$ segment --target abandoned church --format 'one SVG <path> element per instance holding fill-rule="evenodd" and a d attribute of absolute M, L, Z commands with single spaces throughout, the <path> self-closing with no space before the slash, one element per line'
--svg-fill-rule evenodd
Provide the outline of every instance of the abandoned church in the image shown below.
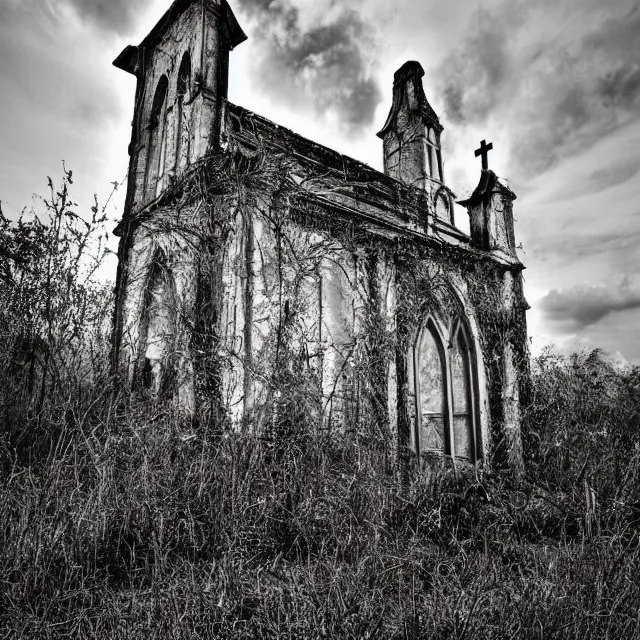
<path fill-rule="evenodd" d="M 229 52 L 247 39 L 226 0 L 176 0 L 140 46 L 128 46 L 113 63 L 137 79 L 125 213 L 115 232 L 120 238 L 114 330 L 114 366 L 134 392 L 169 402 L 199 419 L 223 419 L 233 429 L 266 430 L 288 420 L 287 430 L 303 423 L 338 434 L 356 428 L 408 458 L 438 459 L 521 467 L 520 420 L 528 388 L 527 307 L 514 236 L 513 193 L 488 167 L 489 144 L 481 143 L 478 186 L 461 205 L 468 211 L 470 236 L 455 227 L 453 192 L 447 187 L 441 148 L 442 124 L 425 96 L 420 63 L 409 61 L 394 74 L 391 110 L 380 132 L 384 174 L 227 101 Z"/>

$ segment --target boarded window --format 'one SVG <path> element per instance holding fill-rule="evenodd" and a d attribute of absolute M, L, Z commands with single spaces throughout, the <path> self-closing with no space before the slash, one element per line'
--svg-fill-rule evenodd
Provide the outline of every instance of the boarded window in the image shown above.
<path fill-rule="evenodd" d="M 443 349 L 439 338 L 435 331 L 434 327 L 429 324 L 423 332 L 418 349 L 418 367 L 421 426 L 420 441 L 422 450 L 447 451 L 446 404 L 446 372 Z"/>
<path fill-rule="evenodd" d="M 453 401 L 453 420 L 454 450 L 456 456 L 472 460 L 474 459 L 474 444 L 471 393 L 471 375 L 469 351 L 466 342 L 463 331 L 459 330 L 451 351 L 451 366 Z"/>

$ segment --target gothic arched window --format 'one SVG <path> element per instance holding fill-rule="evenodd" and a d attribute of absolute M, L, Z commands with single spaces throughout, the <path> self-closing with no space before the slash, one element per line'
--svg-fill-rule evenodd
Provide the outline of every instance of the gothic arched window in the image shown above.
<path fill-rule="evenodd" d="M 429 129 L 428 136 L 429 169 L 430 176 L 436 180 L 442 181 L 440 151 L 435 129 Z"/>
<path fill-rule="evenodd" d="M 154 96 L 151 110 L 149 123 L 147 164 L 145 178 L 145 192 L 148 199 L 157 196 L 162 189 L 166 156 L 166 138 L 167 134 L 166 111 L 166 102 L 168 86 L 168 79 L 164 74 L 159 81 Z"/>
<path fill-rule="evenodd" d="M 420 428 L 419 439 L 421 450 L 428 450 L 449 452 L 447 420 L 447 393 L 445 353 L 441 339 L 433 322 L 429 321 L 423 331 L 418 345 L 417 356 L 417 363 L 418 383 L 416 387 L 419 392 L 419 420 Z"/>
<path fill-rule="evenodd" d="M 141 348 L 140 352 L 141 368 L 141 382 L 144 389 L 152 394 L 157 395 L 167 392 L 171 387 L 173 376 L 172 357 L 175 350 L 176 314 L 176 302 L 174 281 L 166 263 L 166 258 L 162 252 L 157 252 L 152 263 L 145 292 L 141 324 Z"/>
<path fill-rule="evenodd" d="M 474 434 L 472 408 L 473 403 L 470 353 L 463 327 L 459 326 L 451 346 L 451 367 L 453 406 L 453 426 L 454 448 L 456 456 L 468 459 L 474 460 L 475 439 Z"/>
<path fill-rule="evenodd" d="M 176 154 L 175 158 L 176 168 L 180 168 L 182 155 L 186 155 L 186 165 L 189 161 L 190 145 L 190 136 L 189 127 L 185 117 L 185 104 L 190 99 L 191 89 L 191 58 L 188 50 L 183 56 L 178 75 L 177 89 L 176 140 Z"/>
<path fill-rule="evenodd" d="M 439 218 L 448 222 L 452 222 L 451 217 L 451 213 L 450 206 L 449 202 L 444 193 L 442 188 L 436 198 L 435 207 L 435 215 Z"/>
<path fill-rule="evenodd" d="M 477 458 L 475 405 L 473 360 L 467 334 L 461 321 L 451 325 L 457 328 L 452 332 L 430 317 L 420 335 L 415 349 L 414 360 L 415 365 L 416 413 L 415 418 L 416 436 L 415 440 L 418 452 L 438 452 L 475 462 Z"/>

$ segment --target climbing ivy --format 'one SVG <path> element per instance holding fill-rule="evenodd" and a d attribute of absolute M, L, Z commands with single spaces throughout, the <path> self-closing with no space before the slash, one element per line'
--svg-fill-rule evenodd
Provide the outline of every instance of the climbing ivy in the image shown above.
<path fill-rule="evenodd" d="M 350 282 L 364 308 L 348 355 L 358 387 L 355 429 L 364 429 L 374 441 L 385 447 L 391 437 L 389 421 L 388 369 L 394 360 L 398 363 L 399 427 L 398 445 L 401 451 L 408 446 L 408 416 L 401 405 L 407 381 L 406 358 L 427 311 L 437 309 L 443 317 L 471 320 L 480 328 L 479 343 L 489 382 L 492 454 L 505 463 L 513 461 L 513 442 L 505 443 L 502 422 L 504 354 L 509 346 L 516 355 L 520 398 L 527 398 L 528 360 L 525 311 L 518 268 L 499 265 L 484 252 L 451 245 L 433 237 L 402 234 L 395 238 L 374 236 L 358 219 L 322 210 L 315 199 L 318 194 L 351 194 L 358 180 L 331 180 L 281 148 L 245 133 L 230 136 L 227 149 L 207 155 L 170 186 L 154 211 L 129 222 L 129 235 L 137 224 L 152 224 L 164 234 L 180 235 L 197 265 L 196 318 L 182 318 L 190 330 L 199 418 L 222 424 L 227 410 L 222 394 L 224 373 L 241 368 L 244 379 L 244 400 L 247 404 L 252 380 L 264 389 L 263 403 L 245 414 L 254 424 L 280 438 L 290 438 L 294 431 L 323 426 L 322 385 L 323 346 L 300 322 L 311 310 L 303 294 L 306 281 L 319 278 L 325 260 L 340 265 L 347 259 L 353 267 L 356 281 Z M 246 250 L 230 265 L 245 284 L 246 331 L 243 336 L 243 350 L 224 348 L 220 323 L 222 258 L 240 234 Z M 260 348 L 251 345 L 254 316 L 253 285 L 258 280 L 267 294 L 267 313 L 272 324 Z M 393 275 L 397 301 L 395 322 L 390 325 L 385 314 L 380 269 Z M 273 243 L 269 250 L 272 261 L 261 255 L 262 268 L 255 270 L 247 260 L 256 240 L 256 225 Z M 504 279 L 510 270 L 514 279 L 516 299 L 509 309 L 504 305 Z M 453 278 L 465 283 L 468 307 L 464 309 L 450 286 Z"/>

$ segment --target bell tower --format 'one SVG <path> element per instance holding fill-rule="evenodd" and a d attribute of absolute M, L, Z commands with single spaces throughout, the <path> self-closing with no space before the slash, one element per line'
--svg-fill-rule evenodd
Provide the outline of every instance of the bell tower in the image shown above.
<path fill-rule="evenodd" d="M 226 0 L 176 0 L 139 46 L 127 46 L 114 62 L 115 66 L 135 76 L 137 81 L 131 141 L 129 147 L 130 163 L 128 187 L 124 218 L 157 200 L 178 175 L 219 145 L 222 116 L 227 95 L 229 52 L 246 38 Z"/>
<path fill-rule="evenodd" d="M 170 219 L 176 211 L 169 197 L 177 181 L 208 154 L 218 150 L 227 99 L 229 52 L 246 38 L 226 0 L 175 0 L 160 20 L 139 45 L 126 47 L 112 64 L 133 75 L 137 82 L 133 113 L 127 193 L 122 219 L 113 233 L 120 237 L 114 317 L 113 366 L 130 382 L 144 378 L 146 387 L 155 391 L 165 386 L 171 366 L 169 361 L 186 334 L 170 311 L 177 305 L 170 300 L 188 300 L 194 284 L 185 285 L 194 269 L 195 257 L 181 249 L 179 234 L 153 234 L 141 222 L 151 219 Z M 183 384 L 181 394 L 189 393 Z"/>
<path fill-rule="evenodd" d="M 441 150 L 441 136 L 443 128 L 436 113 L 428 102 L 423 86 L 424 70 L 418 61 L 407 61 L 394 75 L 393 96 L 391 109 L 386 122 L 381 130 L 377 135 L 383 140 L 384 170 L 386 174 L 409 185 L 426 191 L 430 195 L 431 213 L 441 219 L 453 224 L 453 194 L 445 185 L 443 160 Z"/>

